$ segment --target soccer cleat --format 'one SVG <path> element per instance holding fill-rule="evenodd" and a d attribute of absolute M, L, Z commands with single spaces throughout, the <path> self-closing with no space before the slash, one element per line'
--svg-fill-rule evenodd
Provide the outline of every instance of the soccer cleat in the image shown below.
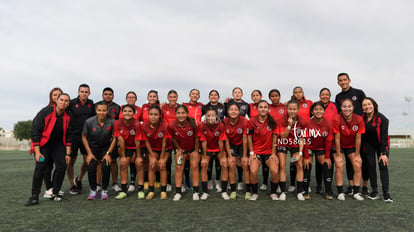
<path fill-rule="evenodd" d="M 209 194 L 207 193 L 203 193 L 200 198 L 202 200 L 207 200 L 209 196 Z"/>
<path fill-rule="evenodd" d="M 161 200 L 166 200 L 168 197 L 167 192 L 161 192 L 160 197 Z"/>
<path fill-rule="evenodd" d="M 384 193 L 384 199 L 383 199 L 385 203 L 393 203 L 393 199 L 391 197 L 389 193 Z"/>
<path fill-rule="evenodd" d="M 109 198 L 108 193 L 108 191 L 106 190 L 102 190 L 101 193 L 101 200 L 105 200 Z"/>
<path fill-rule="evenodd" d="M 217 192 L 219 193 L 223 191 L 221 187 L 221 181 L 217 180 L 216 179 L 215 184 L 216 192 Z"/>
<path fill-rule="evenodd" d="M 119 185 L 115 183 L 115 184 L 112 185 L 111 189 L 116 192 L 119 192 L 123 190 L 119 187 Z"/>
<path fill-rule="evenodd" d="M 244 189 L 244 183 L 242 182 L 238 182 L 237 189 L 239 191 Z"/>
<path fill-rule="evenodd" d="M 172 185 L 171 184 L 167 184 L 166 188 L 166 192 L 171 192 L 172 190 Z"/>
<path fill-rule="evenodd" d="M 39 200 L 38 196 L 32 196 L 28 198 L 28 199 L 24 204 L 24 206 L 31 206 L 35 205 L 39 203 Z"/>
<path fill-rule="evenodd" d="M 96 192 L 98 192 L 102 190 L 102 187 L 99 185 L 97 185 Z"/>
<path fill-rule="evenodd" d="M 353 196 L 353 198 L 359 201 L 363 201 L 364 199 L 361 193 L 355 193 Z"/>
<path fill-rule="evenodd" d="M 213 182 L 214 181 L 210 180 L 208 182 L 208 190 L 212 190 L 213 188 Z"/>
<path fill-rule="evenodd" d="M 279 198 L 276 193 L 272 193 L 271 195 L 270 193 L 270 198 L 275 201 L 278 201 L 279 199 Z"/>
<path fill-rule="evenodd" d="M 286 199 L 286 193 L 284 192 L 282 192 L 279 197 L 280 202 L 281 201 L 285 201 Z"/>
<path fill-rule="evenodd" d="M 245 195 L 245 200 L 250 200 L 250 199 L 252 195 L 250 192 L 246 192 Z"/>
<path fill-rule="evenodd" d="M 97 198 L 97 192 L 95 191 L 90 191 L 90 193 L 87 199 L 90 200 L 96 200 Z"/>
<path fill-rule="evenodd" d="M 368 191 L 368 188 L 366 187 L 362 187 L 362 192 L 361 192 L 364 197 L 368 197 L 370 195 Z"/>
<path fill-rule="evenodd" d="M 376 200 L 380 198 L 378 192 L 374 190 L 375 191 L 373 191 L 366 197 L 372 200 Z"/>
<path fill-rule="evenodd" d="M 123 199 L 127 198 L 127 193 L 123 192 L 119 192 L 117 196 L 114 198 L 116 199 L 120 200 L 118 199 Z"/>
<path fill-rule="evenodd" d="M 144 190 L 148 190 L 149 188 L 149 183 L 148 182 L 144 182 Z"/>
<path fill-rule="evenodd" d="M 76 186 L 72 186 L 69 191 L 69 192 L 71 195 L 75 195 L 80 194 L 80 193 L 78 189 Z"/>
<path fill-rule="evenodd" d="M 50 199 L 52 197 L 53 193 L 53 188 L 51 188 L 46 191 L 45 192 L 43 196 L 43 198 Z"/>
<path fill-rule="evenodd" d="M 201 199 L 200 198 L 199 193 L 195 192 L 193 194 L 193 201 L 197 201 Z"/>
<path fill-rule="evenodd" d="M 176 193 L 173 198 L 173 201 L 178 201 L 182 198 L 182 194 L 180 193 Z"/>
<path fill-rule="evenodd" d="M 281 193 L 281 189 L 279 185 L 278 186 L 276 192 L 277 193 Z"/>
<path fill-rule="evenodd" d="M 258 198 L 258 194 L 252 194 L 249 200 L 252 201 L 256 201 Z"/>
<path fill-rule="evenodd" d="M 268 190 L 267 189 L 267 185 L 263 184 L 262 184 L 259 189 L 259 190 L 264 191 Z"/>
<path fill-rule="evenodd" d="M 345 201 L 345 193 L 339 193 L 337 197 L 337 199 L 341 201 Z"/>
<path fill-rule="evenodd" d="M 56 202 L 60 202 L 63 198 L 63 195 L 57 194 L 58 195 L 53 194 L 52 197 L 53 198 L 49 198 L 52 200 Z"/>
<path fill-rule="evenodd" d="M 294 192 L 296 189 L 296 187 L 294 186 L 289 186 L 288 188 L 288 192 Z"/>
<path fill-rule="evenodd" d="M 332 194 L 328 193 L 326 193 L 325 198 L 325 199 L 330 200 L 334 199 L 333 198 Z"/>
<path fill-rule="evenodd" d="M 135 190 L 136 189 L 134 184 L 132 182 L 128 187 L 128 192 L 134 192 Z"/>
<path fill-rule="evenodd" d="M 222 191 L 221 196 L 224 200 L 229 200 L 230 198 L 227 192 L 223 192 Z"/>
<path fill-rule="evenodd" d="M 297 199 L 300 201 L 304 201 L 305 199 L 304 195 L 302 194 L 304 193 L 298 193 L 297 195 Z"/>
<path fill-rule="evenodd" d="M 309 200 L 310 198 L 310 194 L 308 193 L 304 193 L 306 194 L 303 194 L 304 199 Z"/>
<path fill-rule="evenodd" d="M 233 191 L 235 192 L 231 192 L 230 194 L 230 198 L 231 200 L 235 200 L 237 197 L 237 192 Z"/>
<path fill-rule="evenodd" d="M 145 198 L 145 194 L 144 191 L 139 191 L 137 194 L 137 198 L 140 199 L 144 199 Z"/>
<path fill-rule="evenodd" d="M 346 193 L 346 195 L 352 196 L 353 194 L 354 196 L 353 187 L 352 186 L 348 186 Z"/>
<path fill-rule="evenodd" d="M 155 193 L 153 192 L 149 192 L 146 197 L 146 200 L 150 200 L 154 198 L 155 197 Z"/>
<path fill-rule="evenodd" d="M 155 189 L 159 189 L 161 187 L 161 183 L 159 182 L 155 182 L 154 187 Z"/>

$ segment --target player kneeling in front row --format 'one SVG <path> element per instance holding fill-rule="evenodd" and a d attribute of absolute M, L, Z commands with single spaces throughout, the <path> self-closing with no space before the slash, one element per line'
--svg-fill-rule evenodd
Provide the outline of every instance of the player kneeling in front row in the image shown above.
<path fill-rule="evenodd" d="M 107 188 L 109 183 L 110 172 L 112 159 L 111 158 L 111 154 L 116 144 L 116 139 L 114 139 L 114 119 L 107 117 L 108 113 L 108 106 L 103 102 L 96 104 L 96 116 L 91 117 L 85 121 L 84 127 L 82 133 L 82 141 L 86 151 L 87 151 L 88 175 L 89 184 L 91 189 L 88 200 L 94 200 L 98 198 L 97 184 L 101 178 L 99 175 L 97 178 L 97 173 L 102 173 L 102 189 L 100 198 L 104 200 L 108 198 L 108 192 Z M 102 166 L 102 172 L 97 172 L 97 167 Z"/>

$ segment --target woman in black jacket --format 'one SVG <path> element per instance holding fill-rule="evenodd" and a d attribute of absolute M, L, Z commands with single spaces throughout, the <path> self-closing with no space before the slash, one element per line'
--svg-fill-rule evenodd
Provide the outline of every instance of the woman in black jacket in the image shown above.
<path fill-rule="evenodd" d="M 372 200 L 379 199 L 377 187 L 376 161 L 378 162 L 383 193 L 384 202 L 392 203 L 393 201 L 389 193 L 389 175 L 388 170 L 390 141 L 389 143 L 388 129 L 389 121 L 384 115 L 378 112 L 378 105 L 375 100 L 369 97 L 365 97 L 362 102 L 362 107 L 364 112 L 363 116 L 366 131 L 362 138 L 363 147 L 362 152 L 363 165 L 362 169 L 364 182 L 364 188 L 367 189 L 367 181 L 370 179 L 372 191 L 367 197 Z M 376 158 L 377 154 L 378 160 Z"/>

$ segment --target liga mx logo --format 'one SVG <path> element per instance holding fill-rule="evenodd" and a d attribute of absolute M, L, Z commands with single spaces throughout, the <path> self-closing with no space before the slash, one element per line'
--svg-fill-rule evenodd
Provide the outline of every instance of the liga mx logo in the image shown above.
<path fill-rule="evenodd" d="M 359 127 L 356 125 L 352 127 L 352 129 L 354 132 L 358 131 Z"/>
<path fill-rule="evenodd" d="M 187 137 L 188 135 L 189 137 L 193 136 L 193 131 L 188 131 L 187 133 Z"/>

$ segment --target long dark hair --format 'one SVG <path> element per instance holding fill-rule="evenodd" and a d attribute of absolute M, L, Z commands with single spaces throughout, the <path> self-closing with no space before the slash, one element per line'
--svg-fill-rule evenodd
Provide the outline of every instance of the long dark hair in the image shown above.
<path fill-rule="evenodd" d="M 277 124 L 273 117 L 269 114 L 269 111 L 267 114 L 267 123 L 270 128 L 273 129 L 277 126 Z M 265 100 L 260 100 L 257 105 L 259 106 L 259 104 L 263 103 L 263 102 L 267 104 L 269 106 L 268 102 Z"/>
<path fill-rule="evenodd" d="M 365 100 L 370 100 L 373 105 L 374 109 L 374 114 L 375 122 L 377 123 L 379 111 L 378 110 L 378 104 L 373 98 L 369 97 L 365 97 L 361 102 L 363 102 Z M 364 116 L 365 120 L 367 117 L 367 116 L 365 113 Z"/>
<path fill-rule="evenodd" d="M 58 87 L 56 87 L 52 89 L 49 94 L 49 105 L 56 105 L 56 102 L 53 102 L 52 95 L 54 91 L 60 91 L 60 93 L 63 93 L 62 89 Z"/>
<path fill-rule="evenodd" d="M 196 123 L 195 119 L 188 116 L 189 111 L 188 110 L 187 106 L 186 106 L 182 104 L 181 105 L 177 105 L 177 107 L 175 109 L 175 113 L 177 113 L 178 109 L 182 108 L 187 114 L 187 119 L 186 119 L 189 123 L 192 129 L 196 129 L 197 125 L 196 127 Z"/>
<path fill-rule="evenodd" d="M 159 98 L 158 95 L 158 91 L 154 90 L 150 90 L 147 95 L 147 98 L 151 93 L 155 93 L 157 97 L 157 99 L 156 104 L 160 104 Z"/>

